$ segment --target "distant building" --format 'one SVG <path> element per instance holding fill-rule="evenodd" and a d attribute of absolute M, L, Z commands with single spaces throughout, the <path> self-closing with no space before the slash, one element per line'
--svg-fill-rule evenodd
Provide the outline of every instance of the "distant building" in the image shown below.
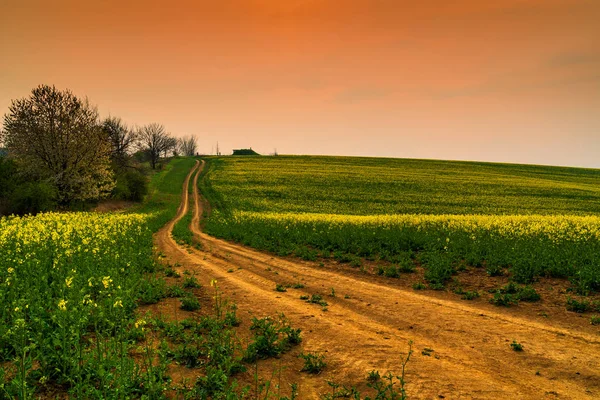
<path fill-rule="evenodd" d="M 261 155 L 259 154 L 250 148 L 251 149 L 234 149 L 232 155 L 236 156 L 240 156 L 244 155 L 248 156 L 249 155 Z"/>

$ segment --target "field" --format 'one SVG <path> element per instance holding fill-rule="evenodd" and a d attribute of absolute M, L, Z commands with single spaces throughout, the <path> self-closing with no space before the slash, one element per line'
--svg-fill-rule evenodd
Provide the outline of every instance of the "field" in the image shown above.
<path fill-rule="evenodd" d="M 439 289 L 459 271 L 467 267 L 483 267 L 490 276 L 508 274 L 518 283 L 530 284 L 540 276 L 570 278 L 578 294 L 587 294 L 600 289 L 600 207 L 600 171 L 568 168 L 458 162 L 330 157 L 296 157 L 248 158 L 235 157 L 211 161 L 211 170 L 204 191 L 217 207 L 206 224 L 208 233 L 282 255 L 292 254 L 306 259 L 329 258 L 361 265 L 357 257 L 393 263 L 380 269 L 381 274 L 394 275 L 422 266 L 425 271 L 424 277 L 430 287 Z"/>
<path fill-rule="evenodd" d="M 163 398 L 169 386 L 165 369 L 173 355 L 158 363 L 153 341 L 145 336 L 151 331 L 157 334 L 174 326 L 151 315 L 146 317 L 139 309 L 145 305 L 156 303 L 166 296 L 192 298 L 191 292 L 176 286 L 169 288 L 157 273 L 160 266 L 155 261 L 153 234 L 175 215 L 180 202 L 182 185 L 194 163 L 195 159 L 175 159 L 153 178 L 150 194 L 143 205 L 129 213 L 48 213 L 22 217 L 8 217 L 0 219 L 0 387 L 0 398 L 62 398 L 67 394 L 79 398 Z M 220 328 L 219 335 L 228 331 L 220 321 L 204 319 Z"/>
<path fill-rule="evenodd" d="M 276 157 L 235 157 L 211 160 L 210 183 L 220 198 L 225 199 L 227 209 L 241 211 L 266 212 L 345 214 L 350 215 L 419 214 L 545 215 L 600 215 L 600 170 L 521 165 L 466 162 L 373 158 L 280 156 Z"/>
<path fill-rule="evenodd" d="M 139 284 L 142 274 L 152 269 L 152 233 L 147 225 L 152 215 L 142 214 L 114 215 L 100 215 L 88 213 L 47 213 L 33 217 L 1 219 L 0 227 L 0 300 L 3 304 L 0 327 L 0 362 L 17 360 L 15 368 L 0 369 L 0 382 L 4 382 L 4 372 L 13 377 L 6 386 L 2 384 L 3 396 L 12 395 L 18 398 L 30 398 L 33 393 L 31 383 L 72 386 L 73 392 L 82 397 L 94 397 L 108 394 L 127 386 L 127 380 L 134 385 L 141 377 L 132 361 L 124 353 L 126 345 L 139 331 L 133 310 L 136 304 Z M 113 367 L 112 363 L 119 363 L 121 370 L 119 377 L 108 373 Z M 93 351 L 94 346 L 99 350 L 99 341 L 104 348 L 101 352 Z M 89 391 L 98 384 L 100 392 Z"/>
<path fill-rule="evenodd" d="M 235 305 L 224 297 L 217 281 L 211 278 L 202 285 L 189 269 L 166 262 L 164 253 L 156 248 L 156 237 L 166 240 L 181 251 L 188 252 L 173 241 L 190 242 L 192 235 L 188 225 L 191 218 L 182 201 L 182 188 L 187 189 L 190 178 L 197 170 L 197 160 L 190 158 L 175 158 L 161 171 L 153 176 L 150 193 L 143 204 L 127 212 L 105 213 L 80 212 L 58 213 L 42 213 L 34 216 L 0 218 L 0 344 L 0 399 L 60 398 L 113 399 L 219 398 L 246 399 L 250 391 L 249 378 L 242 386 L 235 377 L 260 360 L 281 355 L 301 342 L 300 329 L 294 329 L 283 315 L 246 320 L 240 332 Z M 266 390 L 262 382 L 261 387 L 253 390 L 256 397 Z M 243 346 L 239 335 L 245 331 Z"/>
<path fill-rule="evenodd" d="M 551 199 L 530 189 L 528 210 L 514 216 L 518 201 L 503 200 L 504 187 L 489 186 L 489 201 L 471 200 L 482 206 L 505 207 L 506 214 L 469 214 L 454 196 L 454 214 L 436 213 L 432 202 L 427 213 L 418 213 L 398 192 L 381 177 L 400 182 L 403 169 L 427 170 L 427 161 L 305 157 L 255 158 L 210 158 L 206 163 L 190 158 L 176 158 L 152 178 L 150 194 L 142 205 L 123 213 L 52 213 L 0 219 L 0 384 L 0 399 L 35 398 L 261 399 L 270 400 L 355 398 L 359 399 L 452 398 L 539 398 L 547 393 L 567 394 L 573 398 L 600 395 L 597 367 L 599 317 L 588 312 L 597 311 L 599 215 L 584 211 L 595 171 L 515 166 L 527 182 L 534 180 L 528 167 L 551 182 L 556 174 L 565 187 Z M 488 164 L 488 174 L 514 188 L 528 185 L 512 181 Z M 464 276 L 482 278 L 491 292 L 468 286 Z M 271 252 L 265 253 L 213 237 L 206 232 Z M 422 180 L 423 187 L 444 189 L 434 177 Z M 356 165 L 373 165 L 372 175 L 359 174 Z M 371 197 L 368 179 L 378 182 L 380 189 Z M 411 206 L 413 212 L 376 212 L 377 208 L 396 211 Z M 448 162 L 463 177 L 469 164 L 460 168 Z M 534 205 L 536 197 L 546 211 L 538 213 Z M 355 169 L 362 182 L 349 179 Z M 541 190 L 552 190 L 553 184 L 540 184 Z M 403 168 L 377 167 L 389 163 Z"/>

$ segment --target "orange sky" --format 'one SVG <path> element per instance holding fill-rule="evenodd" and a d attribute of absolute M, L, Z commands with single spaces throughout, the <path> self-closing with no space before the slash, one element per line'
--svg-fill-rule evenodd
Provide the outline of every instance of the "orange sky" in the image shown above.
<path fill-rule="evenodd" d="M 102 115 L 118 115 L 131 124 L 162 123 L 175 135 L 195 134 L 200 137 L 201 151 L 208 153 L 218 140 L 224 154 L 233 148 L 250 147 L 262 153 L 329 154 L 481 160 L 600 167 L 600 0 L 420 0 L 208 0 L 184 1 L 0 0 L 0 115 L 6 112 L 11 99 L 27 96 L 41 82 L 67 88 L 97 104 Z"/>

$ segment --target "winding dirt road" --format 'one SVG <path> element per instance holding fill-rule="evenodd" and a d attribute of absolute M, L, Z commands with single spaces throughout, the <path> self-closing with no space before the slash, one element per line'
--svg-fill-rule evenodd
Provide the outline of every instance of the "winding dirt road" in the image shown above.
<path fill-rule="evenodd" d="M 279 258 L 208 236 L 199 229 L 205 202 L 198 193 L 198 177 L 204 165 L 203 160 L 189 173 L 183 188 L 182 202 L 176 218 L 164 227 L 156 236 L 157 247 L 169 258 L 194 274 L 204 284 L 215 278 L 227 297 L 237 304 L 242 323 L 246 328 L 251 315 L 259 317 L 283 312 L 294 326 L 303 329 L 303 344 L 280 362 L 290 367 L 283 371 L 281 381 L 300 383 L 300 399 L 317 399 L 321 393 L 330 392 L 325 379 L 347 384 L 363 383 L 368 372 L 374 369 L 399 373 L 401 359 L 408 349 L 408 342 L 413 341 L 413 355 L 407 366 L 407 392 L 410 398 L 429 399 L 541 399 L 545 398 L 584 399 L 600 398 L 600 336 L 589 330 L 566 329 L 551 322 L 536 321 L 506 312 L 452 300 L 436 298 L 393 286 L 382 280 L 321 267 L 316 263 Z M 202 246 L 202 250 L 180 247 L 171 237 L 172 226 L 188 211 L 188 185 L 193 175 L 193 211 L 192 232 Z M 323 374 L 317 377 L 298 372 L 301 365 L 296 356 L 301 350 L 324 352 L 328 365 Z M 327 310 L 299 299 L 300 295 L 309 295 L 320 293 L 329 304 Z M 304 288 L 278 292 L 274 290 L 277 283 L 285 284 L 302 283 Z M 523 345 L 524 352 L 514 352 L 509 345 L 514 339 Z M 332 287 L 336 296 L 330 296 Z"/>

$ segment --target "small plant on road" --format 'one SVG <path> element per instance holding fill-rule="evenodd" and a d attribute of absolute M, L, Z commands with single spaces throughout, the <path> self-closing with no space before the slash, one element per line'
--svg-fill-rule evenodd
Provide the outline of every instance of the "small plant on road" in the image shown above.
<path fill-rule="evenodd" d="M 375 390 L 376 391 L 375 400 L 380 399 L 405 400 L 407 397 L 405 386 L 406 382 L 405 378 L 406 366 L 408 363 L 413 352 L 412 347 L 412 341 L 409 341 L 409 349 L 406 356 L 402 361 L 401 366 L 402 368 L 401 375 L 395 376 L 390 372 L 377 381 L 367 383 L 367 386 Z M 370 398 L 366 397 L 365 400 Z"/>
<path fill-rule="evenodd" d="M 250 328 L 253 332 L 252 343 L 249 344 L 244 355 L 244 360 L 248 362 L 254 362 L 259 359 L 264 359 L 278 356 L 301 342 L 300 329 L 295 329 L 291 327 L 285 315 L 281 314 L 276 318 L 266 317 L 261 319 L 255 318 L 252 319 L 252 324 Z"/>
<path fill-rule="evenodd" d="M 515 341 L 517 340 L 513 340 L 511 344 L 510 345 L 513 351 L 520 352 L 524 351 L 523 350 L 523 346 L 519 343 Z"/>
<path fill-rule="evenodd" d="M 313 304 L 317 304 L 321 306 L 322 307 L 327 307 L 328 303 L 323 299 L 322 295 L 318 294 L 312 294 L 310 298 L 308 298 L 304 296 L 299 297 L 302 299 L 306 299 L 307 302 Z"/>
<path fill-rule="evenodd" d="M 326 366 L 325 360 L 325 356 L 321 354 L 317 353 L 302 353 L 298 356 L 304 360 L 304 365 L 301 371 L 307 372 L 311 374 L 319 374 Z"/>
<path fill-rule="evenodd" d="M 165 276 L 169 277 L 178 278 L 180 277 L 180 274 L 176 271 L 170 266 L 168 266 L 165 270 L 164 272 Z"/>
<path fill-rule="evenodd" d="M 275 290 L 278 292 L 287 292 L 287 289 L 285 285 L 281 284 L 276 284 L 276 286 Z"/>
<path fill-rule="evenodd" d="M 381 378 L 379 371 L 375 370 L 373 370 L 369 372 L 367 376 L 367 381 L 370 382 L 376 382 L 380 380 Z"/>

